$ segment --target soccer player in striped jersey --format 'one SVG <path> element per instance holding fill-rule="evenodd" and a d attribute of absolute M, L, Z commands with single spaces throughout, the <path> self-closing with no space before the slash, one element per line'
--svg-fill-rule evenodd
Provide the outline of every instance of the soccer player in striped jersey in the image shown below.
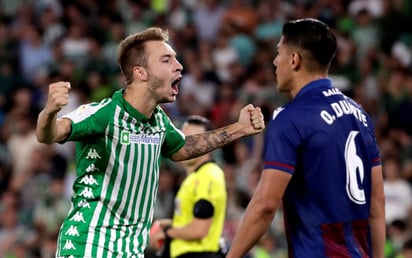
<path fill-rule="evenodd" d="M 255 244 L 266 231 L 282 201 L 290 257 L 318 258 L 325 257 L 368 257 L 383 258 L 383 251 L 385 240 L 385 222 L 383 180 L 380 156 L 376 140 L 373 123 L 366 112 L 356 103 L 332 85 L 332 81 L 328 78 L 328 71 L 337 48 L 336 38 L 331 29 L 324 23 L 315 19 L 308 18 L 288 22 L 284 25 L 281 38 L 277 46 L 277 55 L 274 60 L 276 71 L 278 90 L 289 93 L 292 99 L 284 106 L 276 110 L 266 130 L 265 139 L 263 171 L 259 184 L 247 208 L 227 258 L 242 257 Z"/>
<path fill-rule="evenodd" d="M 77 177 L 73 186 L 72 207 L 60 230 L 56 257 L 143 257 L 144 251 L 147 245 L 158 184 L 159 168 L 161 156 L 177 161 L 188 159 L 204 154 L 231 142 L 236 139 L 261 132 L 264 128 L 263 116 L 259 108 L 249 104 L 240 111 L 239 120 L 228 126 L 200 134 L 185 137 L 172 123 L 159 104 L 175 101 L 183 67 L 176 58 L 176 53 L 168 43 L 168 33 L 159 28 L 149 28 L 141 32 L 129 36 L 120 43 L 118 53 L 118 62 L 126 82 L 125 88 L 114 93 L 113 97 L 105 99 L 100 102 L 83 105 L 65 116 L 57 118 L 57 114 L 63 106 L 67 105 L 70 88 L 70 82 L 56 82 L 49 85 L 48 100 L 38 118 L 36 132 L 39 141 L 47 144 L 76 141 L 76 169 Z"/>
<path fill-rule="evenodd" d="M 157 234 L 150 240 L 153 247 L 158 248 L 157 241 L 166 239 L 170 244 L 170 248 L 165 248 L 164 252 L 168 252 L 164 257 L 179 258 L 221 258 L 219 241 L 222 234 L 226 212 L 226 204 L 227 198 L 225 178 L 223 170 L 213 161 L 210 153 L 207 154 L 188 160 L 181 162 L 187 173 L 187 176 L 181 185 L 177 193 L 175 201 L 175 208 L 172 220 L 168 219 L 159 220 L 158 223 L 165 229 Z M 183 124 L 181 130 L 186 136 L 211 130 L 211 124 L 209 120 L 203 117 L 197 116 L 189 116 Z"/>

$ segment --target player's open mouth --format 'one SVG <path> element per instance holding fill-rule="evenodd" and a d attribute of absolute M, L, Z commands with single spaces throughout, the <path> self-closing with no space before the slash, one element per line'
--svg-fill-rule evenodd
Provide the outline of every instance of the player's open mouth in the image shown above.
<path fill-rule="evenodd" d="M 171 84 L 173 90 L 174 90 L 177 95 L 178 91 L 178 87 L 181 80 L 181 77 L 180 77 L 176 79 L 172 82 L 172 86 Z"/>

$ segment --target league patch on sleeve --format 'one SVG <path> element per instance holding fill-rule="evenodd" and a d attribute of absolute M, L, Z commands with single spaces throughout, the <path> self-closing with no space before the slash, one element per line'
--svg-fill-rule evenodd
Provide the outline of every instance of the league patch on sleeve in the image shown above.
<path fill-rule="evenodd" d="M 79 106 L 78 108 L 71 112 L 61 117 L 65 118 L 68 118 L 74 122 L 75 123 L 81 122 L 82 121 L 94 114 L 103 107 L 107 105 L 111 101 L 103 101 L 97 104 L 95 103 L 91 104 L 87 104 Z"/>

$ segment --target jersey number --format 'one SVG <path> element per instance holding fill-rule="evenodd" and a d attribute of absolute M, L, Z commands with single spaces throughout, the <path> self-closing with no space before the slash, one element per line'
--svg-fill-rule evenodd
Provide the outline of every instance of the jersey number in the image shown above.
<path fill-rule="evenodd" d="M 351 201 L 357 204 L 366 204 L 365 192 L 362 188 L 364 177 L 364 169 L 363 164 L 361 158 L 357 154 L 355 139 L 359 132 L 357 131 L 351 131 L 346 141 L 345 148 L 346 177 L 346 191 Z"/>

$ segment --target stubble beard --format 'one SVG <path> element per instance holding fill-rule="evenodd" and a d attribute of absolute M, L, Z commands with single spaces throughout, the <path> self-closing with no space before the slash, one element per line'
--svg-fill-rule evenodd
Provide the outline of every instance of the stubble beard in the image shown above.
<path fill-rule="evenodd" d="M 149 74 L 148 77 L 148 84 L 149 84 L 152 95 L 156 98 L 158 103 L 165 103 L 174 102 L 174 100 L 171 100 L 166 97 L 158 93 L 161 92 L 162 87 L 167 87 L 165 81 L 159 77 L 155 76 L 156 75 Z"/>

